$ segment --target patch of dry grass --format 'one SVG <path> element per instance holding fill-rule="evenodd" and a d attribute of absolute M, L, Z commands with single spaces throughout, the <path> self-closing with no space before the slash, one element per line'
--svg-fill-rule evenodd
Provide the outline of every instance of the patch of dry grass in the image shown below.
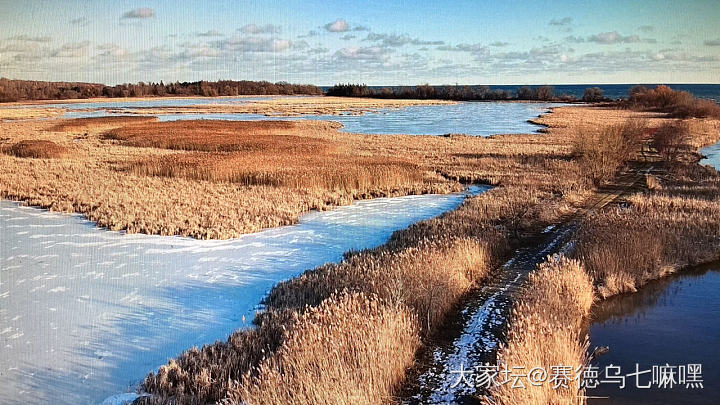
<path fill-rule="evenodd" d="M 238 404 L 383 404 L 391 401 L 391 397 L 404 378 L 405 369 L 411 365 L 420 342 L 414 315 L 402 307 L 389 306 L 376 298 L 367 298 L 361 293 L 328 298 L 320 305 L 304 312 L 298 319 L 295 327 L 286 333 L 281 347 L 260 364 L 255 376 L 245 375 L 242 381 L 229 389 L 227 403 Z"/>
<path fill-rule="evenodd" d="M 629 206 L 605 210 L 590 217 L 584 222 L 578 237 L 576 255 L 585 265 L 597 288 L 599 295 L 604 298 L 618 293 L 634 291 L 649 281 L 672 273 L 680 269 L 716 259 L 720 253 L 720 178 L 716 171 L 693 164 L 685 164 L 675 170 L 673 177 L 658 181 L 661 186 L 645 192 L 635 194 L 629 198 Z"/>
<path fill-rule="evenodd" d="M 4 154 L 21 158 L 55 159 L 64 157 L 68 152 L 67 148 L 47 140 L 23 140 L 8 146 L 5 146 L 0 149 Z"/>
<path fill-rule="evenodd" d="M 105 137 L 133 146 L 193 151 L 187 153 L 165 155 L 142 159 L 129 165 L 129 171 L 140 176 L 180 177 L 194 180 L 225 181 L 248 186 L 259 185 L 292 187 L 308 192 L 339 191 L 351 199 L 370 196 L 392 195 L 406 189 L 446 192 L 454 188 L 445 180 L 427 174 L 423 168 L 407 159 L 391 157 L 358 156 L 338 141 L 302 135 L 305 127 L 295 122 L 281 121 L 218 122 L 198 121 L 184 121 L 124 127 L 112 130 Z M 336 124 L 315 124 L 311 128 L 337 128 Z M 437 189 L 432 189 L 431 183 L 437 183 Z"/>
<path fill-rule="evenodd" d="M 70 119 L 59 120 L 60 122 L 48 128 L 47 131 L 56 132 L 80 131 L 93 129 L 95 130 L 116 128 L 125 125 L 132 124 L 145 123 L 157 121 L 157 117 L 133 116 L 112 116 L 108 117 L 94 117 Z"/>
<path fill-rule="evenodd" d="M 617 172 L 627 160 L 634 156 L 640 148 L 644 139 L 649 136 L 647 124 L 644 120 L 629 120 L 623 123 L 595 128 L 582 128 L 582 133 L 578 133 L 574 141 L 575 153 L 583 172 L 591 178 L 595 184 L 600 185 L 614 178 Z"/>
<path fill-rule="evenodd" d="M 541 367 L 550 373 L 553 366 L 564 365 L 577 369 L 587 364 L 587 339 L 583 338 L 582 321 L 589 313 L 594 297 L 593 284 L 578 261 L 568 259 L 562 256 L 555 256 L 550 258 L 531 274 L 521 300 L 513 310 L 506 342 L 498 352 L 498 364 L 501 369 L 519 367 L 528 372 L 535 367 Z M 546 381 L 539 385 L 535 385 L 525 382 L 525 388 L 513 388 L 511 383 L 493 387 L 488 397 L 483 398 L 485 403 L 510 405 L 525 404 L 585 404 L 584 389 L 580 386 L 581 378 L 569 382 L 568 387 L 554 387 L 552 381 Z"/>

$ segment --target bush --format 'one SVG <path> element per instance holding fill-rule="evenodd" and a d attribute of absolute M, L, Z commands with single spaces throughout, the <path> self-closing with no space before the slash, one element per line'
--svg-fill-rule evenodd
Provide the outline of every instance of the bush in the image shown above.
<path fill-rule="evenodd" d="M 660 85 L 653 89 L 649 90 L 641 86 L 636 86 L 630 89 L 629 100 L 630 107 L 636 109 L 662 112 L 666 113 L 672 117 L 681 118 L 689 118 L 693 117 L 700 118 L 720 118 L 720 106 L 711 100 L 698 99 L 688 92 L 674 90 L 669 87 L 664 85 Z"/>
<path fill-rule="evenodd" d="M 643 139 L 648 131 L 644 121 L 630 120 L 623 124 L 604 127 L 600 129 L 592 129 L 583 131 L 577 135 L 574 144 L 575 154 L 584 173 L 597 185 L 601 184 L 613 178 L 618 169 L 640 149 Z"/>
<path fill-rule="evenodd" d="M 653 135 L 651 146 L 656 149 L 665 160 L 669 162 L 676 162 L 681 156 L 683 151 L 687 150 L 690 139 L 690 131 L 688 125 L 682 122 L 677 122 L 673 123 L 667 123 L 658 128 Z"/>
<path fill-rule="evenodd" d="M 582 100 L 588 102 L 598 102 L 608 100 L 604 97 L 604 93 L 602 89 L 598 87 L 586 88 Z"/>

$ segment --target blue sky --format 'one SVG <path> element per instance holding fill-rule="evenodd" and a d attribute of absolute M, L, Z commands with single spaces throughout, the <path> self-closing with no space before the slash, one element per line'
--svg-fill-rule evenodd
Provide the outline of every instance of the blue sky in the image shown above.
<path fill-rule="evenodd" d="M 239 79 L 300 82 L 326 85 L 341 82 L 362 82 L 373 85 L 430 84 L 693 83 L 720 83 L 720 9 L 717 0 L 672 1 L 391 1 L 154 1 L 0 1 L 0 14 L 5 22 L 0 28 L 0 76 L 19 79 L 115 82 Z"/>

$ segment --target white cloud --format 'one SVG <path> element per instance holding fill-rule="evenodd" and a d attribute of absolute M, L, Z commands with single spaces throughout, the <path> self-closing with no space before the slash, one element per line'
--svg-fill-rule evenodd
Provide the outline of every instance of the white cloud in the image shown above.
<path fill-rule="evenodd" d="M 657 40 L 653 38 L 642 38 L 637 35 L 623 35 L 615 31 L 610 32 L 604 32 L 584 37 L 572 36 L 566 37 L 567 41 L 576 43 L 589 42 L 606 45 L 609 45 L 625 43 L 657 43 Z"/>
<path fill-rule="evenodd" d="M 343 19 L 339 18 L 333 22 L 329 23 L 324 26 L 327 31 L 332 32 L 346 32 L 350 30 L 350 25 Z"/>
<path fill-rule="evenodd" d="M 48 36 L 35 36 L 21 35 L 17 35 L 12 37 L 7 38 L 8 40 L 22 42 L 35 42 L 44 43 L 51 42 L 52 38 Z"/>
<path fill-rule="evenodd" d="M 419 46 L 430 45 L 443 45 L 444 41 L 432 41 L 420 40 L 420 39 L 411 37 L 405 34 L 401 35 L 387 34 L 369 33 L 363 41 L 379 42 L 382 46 L 389 47 L 398 47 L 410 44 Z"/>
<path fill-rule="evenodd" d="M 276 34 L 281 32 L 281 27 L 277 25 L 270 24 L 262 25 L 264 26 L 259 26 L 255 24 L 248 24 L 238 29 L 238 31 L 243 33 L 250 34 Z"/>
<path fill-rule="evenodd" d="M 197 34 L 198 37 L 220 37 L 224 36 L 224 34 L 216 30 L 208 30 L 208 31 L 200 33 Z"/>
<path fill-rule="evenodd" d="M 240 52 L 278 52 L 285 51 L 291 48 L 292 44 L 292 41 L 285 39 L 276 39 L 265 37 L 234 37 L 214 42 L 213 45 L 221 49 L 226 50 Z"/>
<path fill-rule="evenodd" d="M 552 19 L 549 23 L 549 25 L 556 26 L 567 26 L 571 24 L 572 24 L 573 20 L 571 17 L 563 17 L 565 18 L 557 19 Z"/>
<path fill-rule="evenodd" d="M 145 19 L 155 17 L 155 12 L 152 8 L 143 7 L 139 8 L 129 11 L 125 12 L 121 17 L 121 19 Z"/>

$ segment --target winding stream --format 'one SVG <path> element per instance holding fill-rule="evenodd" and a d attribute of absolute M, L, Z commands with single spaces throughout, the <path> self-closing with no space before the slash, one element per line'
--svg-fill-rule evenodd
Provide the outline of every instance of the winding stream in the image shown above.
<path fill-rule="evenodd" d="M 412 196 L 366 200 L 324 212 L 305 214 L 297 225 L 275 228 L 225 241 L 206 241 L 187 238 L 128 234 L 101 229 L 79 215 L 66 215 L 23 206 L 10 201 L 0 201 L 0 369 L 0 403 L 96 404 L 113 394 L 131 391 L 146 374 L 191 347 L 225 339 L 234 329 L 250 324 L 262 298 L 274 284 L 329 261 L 339 261 L 347 250 L 370 248 L 384 243 L 394 231 L 460 206 L 466 194 Z M 468 193 L 476 194 L 486 191 L 487 187 L 473 187 Z"/>

